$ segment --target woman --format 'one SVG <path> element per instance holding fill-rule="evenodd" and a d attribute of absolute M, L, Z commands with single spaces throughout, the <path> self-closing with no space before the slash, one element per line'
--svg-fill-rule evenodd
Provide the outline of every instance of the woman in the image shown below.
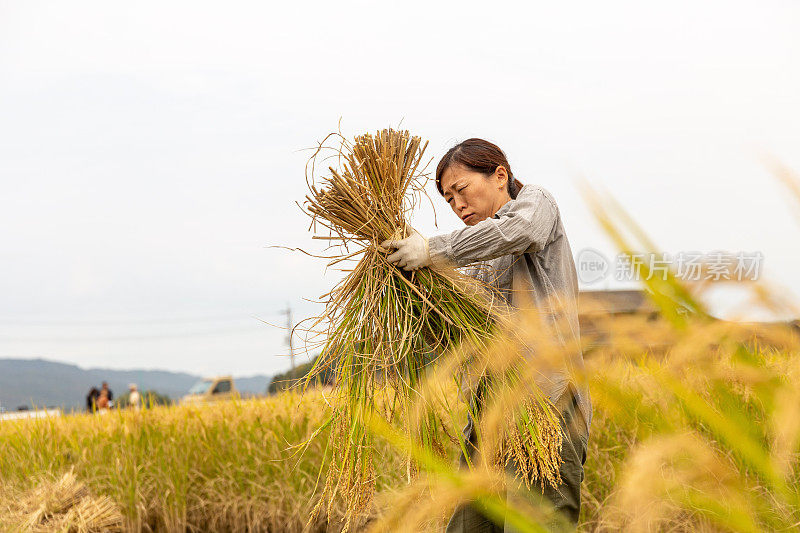
<path fill-rule="evenodd" d="M 472 274 L 494 286 L 511 305 L 516 307 L 530 301 L 544 310 L 550 302 L 557 301 L 560 309 L 555 334 L 564 345 L 580 346 L 577 310 L 577 275 L 570 247 L 555 200 L 549 192 L 536 184 L 523 185 L 515 179 L 505 155 L 499 147 L 485 140 L 473 138 L 454 146 L 441 158 L 436 171 L 436 188 L 467 227 L 446 234 L 427 238 L 415 232 L 404 240 L 384 242 L 383 246 L 397 249 L 387 259 L 407 270 L 414 270 L 440 261 L 462 266 L 480 262 L 484 268 L 476 269 Z M 583 369 L 583 358 L 578 348 L 563 370 L 554 370 L 536 381 L 561 414 L 565 438 L 562 450 L 563 463 L 560 472 L 563 483 L 557 489 L 546 487 L 544 495 L 557 510 L 562 524 L 577 525 L 580 509 L 580 491 L 592 412 L 588 390 L 571 382 L 566 367 L 570 366 L 579 371 Z M 447 532 L 504 531 L 468 504 L 456 510 L 447 527 Z M 466 441 L 476 443 L 472 418 L 468 416 L 468 423 L 464 430 Z M 473 403 L 480 410 L 480 398 L 473 398 Z M 527 294 L 517 292 L 511 287 L 522 287 Z"/>

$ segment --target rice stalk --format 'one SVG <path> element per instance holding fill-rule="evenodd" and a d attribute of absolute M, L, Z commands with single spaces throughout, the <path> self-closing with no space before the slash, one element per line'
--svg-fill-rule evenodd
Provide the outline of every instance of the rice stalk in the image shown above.
<path fill-rule="evenodd" d="M 425 175 L 422 163 L 427 143 L 407 131 L 385 130 L 357 136 L 352 143 L 340 135 L 341 145 L 332 149 L 323 142 L 310 160 L 311 178 L 304 208 L 312 220 L 310 229 L 328 233 L 314 235 L 337 246 L 328 266 L 350 261 L 358 262 L 332 290 L 321 298 L 326 300 L 325 311 L 310 328 L 323 324 L 326 342 L 304 384 L 308 385 L 319 373 L 332 371 L 336 379 L 332 401 L 331 430 L 323 472 L 327 472 L 321 497 L 309 521 L 313 521 L 324 508 L 328 515 L 336 497 L 346 501 L 345 532 L 371 503 L 375 489 L 375 440 L 367 422 L 377 415 L 389 423 L 398 422 L 406 426 L 406 434 L 425 449 L 441 457 L 446 454 L 443 417 L 427 404 L 420 410 L 415 407 L 425 373 L 444 351 L 466 341 L 479 350 L 491 340 L 497 325 L 507 320 L 508 312 L 491 293 L 453 268 L 444 265 L 407 272 L 386 261 L 388 251 L 379 246 L 384 240 L 403 238 L 409 234 L 408 218 L 422 194 Z M 539 415 L 544 402 L 540 391 L 523 411 L 523 423 L 514 423 L 510 429 L 520 433 L 509 450 L 497 457 L 498 464 L 512 454 L 536 457 L 543 446 L 552 449 L 560 445 L 556 419 L 546 409 Z M 316 157 L 326 150 L 332 151 L 340 167 L 330 167 L 319 188 L 313 181 Z M 549 462 L 537 461 L 536 479 L 556 482 L 558 467 L 557 452 Z M 467 360 L 449 379 L 458 381 L 470 364 Z M 418 467 L 409 459 L 409 478 Z M 390 404 L 379 398 L 391 398 Z"/>

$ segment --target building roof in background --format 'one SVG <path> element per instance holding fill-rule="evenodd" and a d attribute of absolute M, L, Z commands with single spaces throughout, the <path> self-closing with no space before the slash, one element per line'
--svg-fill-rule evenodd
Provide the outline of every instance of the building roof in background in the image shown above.
<path fill-rule="evenodd" d="M 579 291 L 578 300 L 578 309 L 580 314 L 610 313 L 614 314 L 623 313 L 652 313 L 657 312 L 657 308 L 649 299 L 645 290 L 631 289 L 633 290 L 601 290 Z"/>

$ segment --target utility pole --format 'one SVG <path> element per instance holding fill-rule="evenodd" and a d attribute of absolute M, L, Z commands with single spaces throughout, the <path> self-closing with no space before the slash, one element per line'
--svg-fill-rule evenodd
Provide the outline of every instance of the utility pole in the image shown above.
<path fill-rule="evenodd" d="M 289 347 L 292 371 L 295 369 L 295 357 L 293 349 L 293 343 L 292 334 L 293 324 L 292 311 L 291 306 L 287 303 L 286 309 L 282 313 L 286 315 L 287 327 L 287 343 Z"/>

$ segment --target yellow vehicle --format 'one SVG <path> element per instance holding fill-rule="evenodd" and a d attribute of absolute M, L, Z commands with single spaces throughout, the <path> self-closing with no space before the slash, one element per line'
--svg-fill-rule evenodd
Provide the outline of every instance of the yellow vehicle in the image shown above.
<path fill-rule="evenodd" d="M 192 404 L 212 402 L 227 400 L 239 395 L 234 383 L 232 376 L 215 376 L 217 377 L 205 378 L 198 382 L 190 388 L 188 394 L 183 397 L 181 401 L 182 404 Z"/>

